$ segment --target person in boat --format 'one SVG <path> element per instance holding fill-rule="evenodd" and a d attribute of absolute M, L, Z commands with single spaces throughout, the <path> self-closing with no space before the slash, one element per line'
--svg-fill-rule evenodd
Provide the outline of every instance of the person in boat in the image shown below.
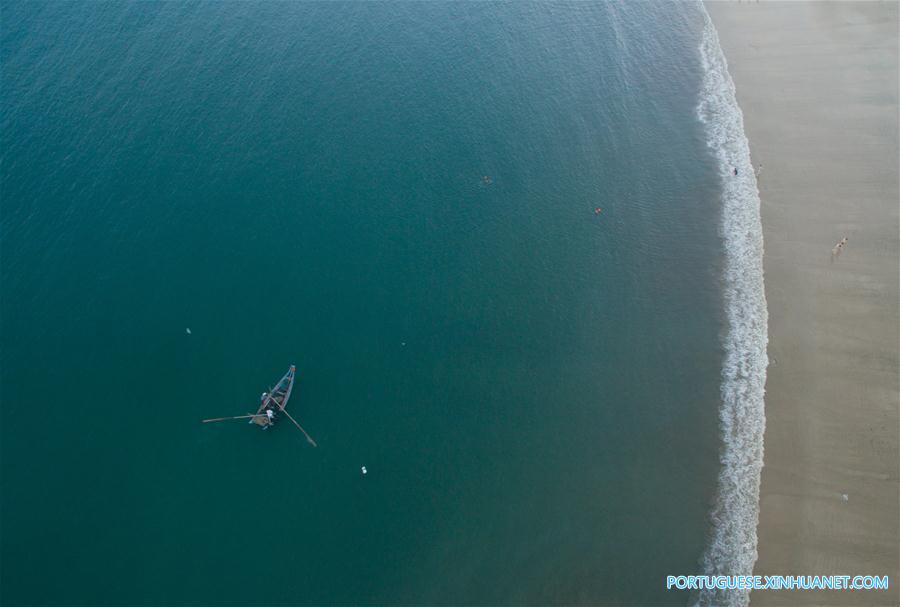
<path fill-rule="evenodd" d="M 275 414 L 273 410 L 274 409 L 269 408 L 267 409 L 266 410 L 266 416 L 269 424 L 275 423 L 274 422 Z"/>

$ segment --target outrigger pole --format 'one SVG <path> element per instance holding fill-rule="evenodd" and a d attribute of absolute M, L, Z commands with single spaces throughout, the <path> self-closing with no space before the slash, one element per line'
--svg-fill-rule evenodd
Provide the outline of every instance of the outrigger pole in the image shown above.
<path fill-rule="evenodd" d="M 276 402 L 280 409 L 294 424 L 305 436 L 308 441 L 313 447 L 317 447 L 316 443 L 309 435 L 299 424 L 286 410 L 286 409 Z"/>
<path fill-rule="evenodd" d="M 224 421 L 229 420 L 250 418 L 257 417 L 266 417 L 265 415 L 257 414 L 250 414 L 246 415 L 227 417 L 216 418 L 206 419 L 202 420 L 202 423 L 207 423 Z"/>

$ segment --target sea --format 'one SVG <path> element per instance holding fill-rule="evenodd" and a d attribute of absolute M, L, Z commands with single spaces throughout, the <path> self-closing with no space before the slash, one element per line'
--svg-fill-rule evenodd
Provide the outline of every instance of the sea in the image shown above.
<path fill-rule="evenodd" d="M 746 605 L 747 594 L 666 590 L 667 575 L 751 572 L 755 558 L 767 335 L 758 193 L 739 108 L 713 24 L 700 3 L 472 2 L 6 2 L 0 4 L 0 603 L 11 606 L 580 605 Z M 203 424 L 205 418 L 247 415 L 293 363 L 298 375 L 287 411 L 318 443 L 313 448 L 287 418 L 265 431 L 242 419 Z"/>

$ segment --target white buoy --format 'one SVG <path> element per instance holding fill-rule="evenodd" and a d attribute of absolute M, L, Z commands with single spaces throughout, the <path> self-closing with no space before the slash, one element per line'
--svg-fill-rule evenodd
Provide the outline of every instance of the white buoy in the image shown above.
<path fill-rule="evenodd" d="M 192 333 L 190 328 L 186 328 L 186 333 L 187 335 L 191 335 Z"/>
<path fill-rule="evenodd" d="M 362 474 L 365 475 L 367 474 L 367 470 L 366 466 L 362 466 L 361 469 Z"/>

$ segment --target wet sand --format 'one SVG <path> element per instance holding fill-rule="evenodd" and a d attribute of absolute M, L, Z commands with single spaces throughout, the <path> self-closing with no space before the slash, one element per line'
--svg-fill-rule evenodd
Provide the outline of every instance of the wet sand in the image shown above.
<path fill-rule="evenodd" d="M 889 591 L 757 591 L 750 596 L 752 605 L 900 605 L 900 363 L 900 226 L 898 208 L 898 2 L 835 3 L 827 2 L 720 3 L 706 4 L 718 31 L 735 83 L 755 166 L 763 165 L 759 176 L 765 244 L 765 279 L 769 313 L 769 366 L 766 404 L 765 463 L 762 476 L 757 574 L 890 574 Z M 831 251 L 844 236 L 849 239 L 836 256 Z"/>

